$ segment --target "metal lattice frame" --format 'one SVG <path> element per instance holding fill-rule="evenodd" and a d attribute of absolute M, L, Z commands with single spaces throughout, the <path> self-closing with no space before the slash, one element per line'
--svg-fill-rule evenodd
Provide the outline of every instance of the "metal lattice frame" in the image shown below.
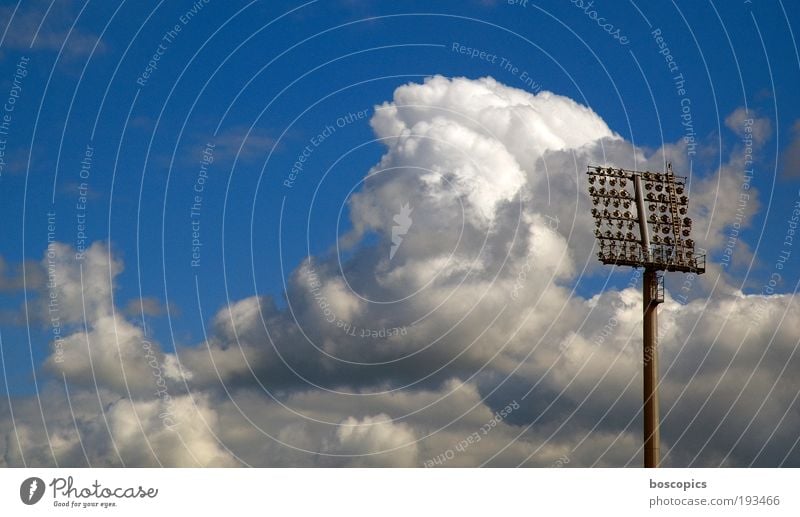
<path fill-rule="evenodd" d="M 688 216 L 688 197 L 685 193 L 685 178 L 674 175 L 670 166 L 665 173 L 645 172 L 609 167 L 589 166 L 587 172 L 590 184 L 589 189 L 593 205 L 592 211 L 595 221 L 595 233 L 599 246 L 598 258 L 605 264 L 648 268 L 663 271 L 677 271 L 701 274 L 705 272 L 706 255 L 696 253 L 694 241 L 690 238 L 692 221 Z"/>

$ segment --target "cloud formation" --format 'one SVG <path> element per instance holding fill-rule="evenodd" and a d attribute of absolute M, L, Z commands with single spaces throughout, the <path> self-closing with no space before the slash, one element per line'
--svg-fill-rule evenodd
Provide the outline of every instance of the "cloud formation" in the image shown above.
<path fill-rule="evenodd" d="M 629 284 L 583 297 L 574 288 L 591 276 L 597 286 L 610 271 L 596 267 L 584 175 L 587 163 L 659 170 L 667 160 L 678 170 L 687 170 L 684 144 L 667 144 L 652 153 L 637 148 L 617 135 L 589 108 L 547 91 L 534 95 L 487 79 L 435 77 L 398 87 L 391 102 L 378 106 L 370 124 L 386 151 L 348 202 L 352 230 L 338 238 L 346 256 L 312 256 L 296 266 L 289 279 L 284 306 L 263 295 L 234 301 L 214 315 L 202 343 L 180 343 L 169 353 L 114 309 L 113 289 L 122 264 L 104 244 L 94 243 L 80 264 L 66 245 L 57 246 L 57 285 L 65 322 L 74 328 L 65 338 L 62 362 L 51 354 L 45 365 L 69 382 L 75 415 L 65 412 L 57 388 L 48 397 L 47 435 L 29 399 L 13 400 L 15 418 L 26 424 L 21 428 L 4 418 L 5 463 L 222 465 L 421 466 L 439 457 L 435 465 L 617 466 L 640 463 L 641 278 L 633 271 L 613 277 Z M 794 445 L 800 421 L 796 403 L 800 385 L 790 374 L 797 369 L 798 304 L 787 294 L 746 295 L 729 270 L 713 265 L 705 277 L 670 279 L 668 301 L 660 308 L 663 436 L 667 465 L 772 465 L 800 463 Z M 697 243 L 716 254 L 728 244 L 731 224 L 746 225 L 759 208 L 756 191 L 744 207 L 736 206 L 743 179 L 743 148 L 735 145 L 725 163 L 691 181 Z M 413 207 L 413 220 L 394 254 L 392 229 L 403 206 Z M 754 148 L 770 136 L 768 121 L 754 117 Z M 739 110 L 726 119 L 733 130 L 743 123 Z M 82 454 L 80 443 L 98 443 Z"/>

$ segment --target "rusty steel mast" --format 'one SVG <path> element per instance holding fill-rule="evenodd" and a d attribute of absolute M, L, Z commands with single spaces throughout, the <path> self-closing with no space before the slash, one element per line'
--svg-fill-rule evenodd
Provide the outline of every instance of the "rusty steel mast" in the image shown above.
<path fill-rule="evenodd" d="M 589 193 L 593 202 L 592 214 L 595 220 L 595 232 L 599 247 L 598 257 L 603 264 L 644 268 L 643 283 L 643 410 L 644 466 L 648 468 L 659 467 L 660 452 L 658 386 L 658 343 L 657 306 L 664 301 L 663 271 L 670 271 L 699 274 L 705 273 L 705 254 L 696 253 L 694 241 L 690 238 L 692 221 L 688 216 L 688 200 L 684 177 L 674 175 L 669 163 L 663 173 L 637 171 L 611 167 L 588 166 Z"/>

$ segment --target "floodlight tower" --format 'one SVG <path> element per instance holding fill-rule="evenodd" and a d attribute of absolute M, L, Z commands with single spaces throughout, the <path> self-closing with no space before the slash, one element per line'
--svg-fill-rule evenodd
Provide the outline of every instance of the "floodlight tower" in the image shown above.
<path fill-rule="evenodd" d="M 690 238 L 692 220 L 687 216 L 688 198 L 685 192 L 685 177 L 675 176 L 669 163 L 664 173 L 644 172 L 610 167 L 588 166 L 589 193 L 593 202 L 592 214 L 595 219 L 595 232 L 599 246 L 598 258 L 605 264 L 644 268 L 643 285 L 643 364 L 644 466 L 648 468 L 658 467 L 660 447 L 658 393 L 657 306 L 664 301 L 663 271 L 670 271 L 700 274 L 705 272 L 705 254 L 696 254 L 694 241 Z"/>

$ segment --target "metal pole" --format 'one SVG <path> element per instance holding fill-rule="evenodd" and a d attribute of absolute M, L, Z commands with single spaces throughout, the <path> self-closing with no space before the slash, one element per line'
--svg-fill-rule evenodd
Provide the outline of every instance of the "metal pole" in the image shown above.
<path fill-rule="evenodd" d="M 655 468 L 659 466 L 660 450 L 658 387 L 657 310 L 658 303 L 656 290 L 658 280 L 654 269 L 647 268 L 644 273 L 643 288 L 644 300 L 643 311 L 643 379 L 644 423 L 644 468 Z"/>
<path fill-rule="evenodd" d="M 644 198 L 644 194 L 641 182 L 641 178 L 638 174 L 634 174 L 633 179 L 637 209 L 637 215 L 639 223 L 641 249 L 642 247 L 644 261 L 646 262 L 650 261 L 650 237 L 647 222 L 647 214 L 645 211 Z"/>

